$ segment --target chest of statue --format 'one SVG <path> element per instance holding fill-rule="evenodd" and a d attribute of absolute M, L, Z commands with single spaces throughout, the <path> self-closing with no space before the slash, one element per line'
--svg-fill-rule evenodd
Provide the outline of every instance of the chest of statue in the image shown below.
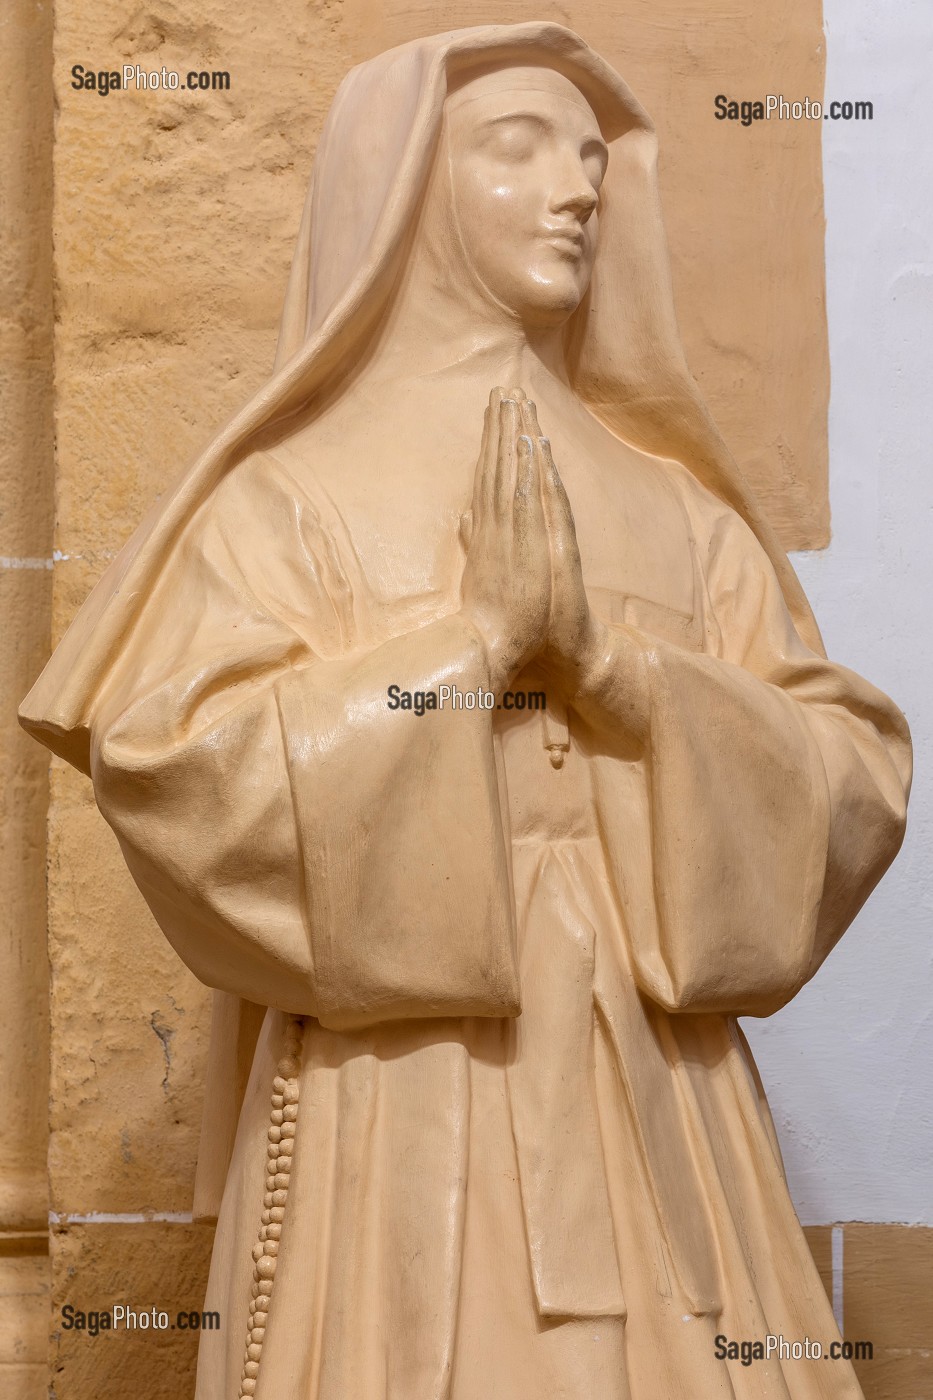
<path fill-rule="evenodd" d="M 395 402 L 383 400 L 352 418 L 288 441 L 274 452 L 314 502 L 325 530 L 333 534 L 366 599 L 366 608 L 378 632 L 392 634 L 456 609 L 470 525 L 471 494 L 476 460 L 476 414 L 424 412 L 414 424 L 404 390 Z M 555 456 L 572 505 L 587 592 L 594 611 L 606 622 L 632 625 L 693 649 L 702 647 L 702 590 L 695 545 L 673 468 L 618 441 L 588 416 L 569 422 L 552 412 L 547 425 Z"/>

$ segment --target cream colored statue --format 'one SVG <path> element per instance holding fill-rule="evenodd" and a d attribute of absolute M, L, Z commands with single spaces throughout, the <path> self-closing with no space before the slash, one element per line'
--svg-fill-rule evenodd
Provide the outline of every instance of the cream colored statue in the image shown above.
<path fill-rule="evenodd" d="M 683 359 L 674 322 L 649 119 L 618 74 L 567 29 L 534 23 L 464 30 L 409 44 L 351 71 L 322 133 L 288 289 L 275 374 L 146 520 L 95 590 L 22 709 L 25 726 L 86 773 L 155 917 L 193 973 L 217 990 L 197 1195 L 199 1214 L 220 1212 L 207 1301 L 225 1325 L 201 1340 L 197 1400 L 701 1400 L 859 1396 L 848 1362 L 733 1359 L 715 1339 L 832 1339 L 839 1334 L 787 1193 L 767 1105 L 736 1017 L 775 1012 L 813 975 L 899 849 L 911 760 L 905 721 L 885 695 L 826 657 L 799 584 L 717 433 Z"/>

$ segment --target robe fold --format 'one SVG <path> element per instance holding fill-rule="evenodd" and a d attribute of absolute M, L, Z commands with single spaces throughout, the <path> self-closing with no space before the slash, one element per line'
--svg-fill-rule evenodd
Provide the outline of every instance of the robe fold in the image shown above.
<path fill-rule="evenodd" d="M 228 996 L 217 1008 L 229 1048 L 250 1046 L 257 1018 L 233 999 L 267 1006 L 227 1171 L 228 1122 L 208 1097 L 203 1177 L 225 1182 L 206 1307 L 220 1309 L 224 1331 L 202 1337 L 197 1400 L 238 1396 L 255 1244 L 262 1207 L 270 1088 L 289 1015 L 302 1017 L 301 1093 L 290 1187 L 255 1395 L 303 1400 L 612 1400 L 859 1396 L 849 1363 L 719 1360 L 714 1335 L 832 1339 L 839 1334 L 788 1197 L 766 1106 L 736 1016 L 774 1012 L 813 975 L 895 854 L 903 831 L 910 748 L 903 718 L 886 696 L 800 641 L 769 559 L 747 524 L 676 463 L 649 459 L 647 489 L 681 532 L 664 546 L 677 568 L 590 589 L 590 603 L 614 635 L 634 638 L 651 705 L 648 742 L 635 756 L 616 741 L 611 690 L 585 707 L 549 693 L 547 714 L 480 709 L 390 710 L 389 691 L 489 687 L 482 644 L 459 610 L 458 578 L 416 596 L 386 597 L 314 471 L 283 448 L 248 455 L 192 516 L 124 646 L 90 722 L 95 794 L 161 927 L 195 974 Z M 513 688 L 546 688 L 531 668 Z"/>

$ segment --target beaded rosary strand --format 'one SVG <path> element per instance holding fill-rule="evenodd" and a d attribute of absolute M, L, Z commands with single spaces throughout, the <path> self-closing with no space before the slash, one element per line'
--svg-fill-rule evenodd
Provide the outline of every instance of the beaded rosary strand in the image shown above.
<path fill-rule="evenodd" d="M 298 1110 L 299 1082 L 304 1023 L 302 1017 L 291 1017 L 286 1027 L 284 1053 L 278 1064 L 273 1086 L 268 1134 L 266 1178 L 260 1231 L 251 1253 L 254 1263 L 243 1369 L 239 1393 L 240 1400 L 244 1400 L 255 1395 L 263 1341 L 270 1307 L 289 1184 Z"/>

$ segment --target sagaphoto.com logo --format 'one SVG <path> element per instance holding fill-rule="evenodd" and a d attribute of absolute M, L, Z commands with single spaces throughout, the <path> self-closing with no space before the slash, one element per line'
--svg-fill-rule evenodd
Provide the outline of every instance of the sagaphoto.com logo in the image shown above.
<path fill-rule="evenodd" d="M 105 97 L 114 92 L 128 91 L 211 92 L 225 92 L 231 89 L 231 76 L 229 70 L 215 69 L 188 69 L 184 71 L 169 69 L 164 65 L 157 68 L 148 68 L 135 63 L 106 67 L 76 62 L 70 68 L 70 85 L 72 89 Z"/>
<path fill-rule="evenodd" d="M 874 103 L 869 100 L 832 100 L 825 102 L 807 97 L 800 100 L 789 99 L 782 94 L 769 94 L 757 99 L 735 97 L 720 93 L 713 98 L 713 114 L 716 120 L 734 122 L 748 128 L 757 122 L 814 120 L 871 122 L 874 118 Z"/>

